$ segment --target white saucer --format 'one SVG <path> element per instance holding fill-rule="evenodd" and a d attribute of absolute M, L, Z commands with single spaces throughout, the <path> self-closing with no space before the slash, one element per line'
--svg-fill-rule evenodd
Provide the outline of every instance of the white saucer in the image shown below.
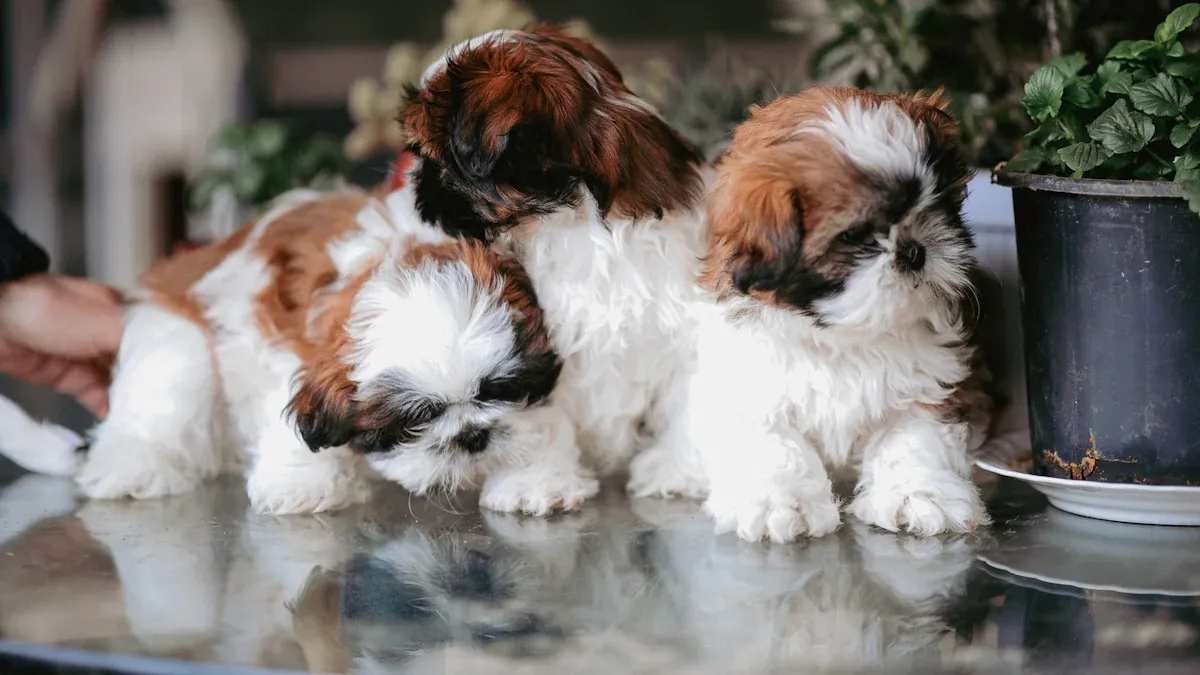
<path fill-rule="evenodd" d="M 983 470 L 1025 482 L 1045 495 L 1053 506 L 1067 512 L 1096 519 L 1125 523 L 1155 525 L 1200 526 L 1200 487 L 1144 485 L 1094 482 L 1056 478 L 1031 474 L 1027 467 L 1031 466 L 1029 450 L 1019 454 L 1013 452 L 1012 444 L 1003 442 L 995 444 L 990 443 L 975 464 Z"/>
<path fill-rule="evenodd" d="M 1193 561 L 1200 559 L 1200 529 L 1152 526 L 1097 521 L 1049 508 L 1015 527 L 998 532 L 993 546 L 978 557 L 990 567 L 1026 581 L 1012 580 L 1019 585 L 1046 586 L 1048 592 L 1073 594 L 1072 589 L 1104 594 L 1106 599 L 1119 602 L 1139 601 L 1137 597 L 1151 596 L 1189 598 L 1200 596 L 1200 573 Z"/>

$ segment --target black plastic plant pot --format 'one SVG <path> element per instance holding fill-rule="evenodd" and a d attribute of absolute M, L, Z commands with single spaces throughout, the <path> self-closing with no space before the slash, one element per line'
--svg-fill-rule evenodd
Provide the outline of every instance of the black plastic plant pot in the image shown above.
<path fill-rule="evenodd" d="M 1081 480 L 1172 485 L 1200 485 L 1200 217 L 1190 211 L 1176 184 L 1166 182 L 1112 181 L 1051 177 L 1000 171 L 993 180 L 1012 188 L 1021 286 L 1029 411 L 1035 470 L 1044 475 Z"/>

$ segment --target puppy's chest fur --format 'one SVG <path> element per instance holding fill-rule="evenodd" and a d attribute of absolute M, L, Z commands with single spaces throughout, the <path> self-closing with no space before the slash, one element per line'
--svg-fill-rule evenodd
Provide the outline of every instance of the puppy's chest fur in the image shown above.
<path fill-rule="evenodd" d="M 701 218 L 688 212 L 649 222 L 601 220 L 591 199 L 578 208 L 556 213 L 513 230 L 498 244 L 511 247 L 534 283 L 556 349 L 564 357 L 564 368 L 552 400 L 566 410 L 578 427 L 580 445 L 595 467 L 603 471 L 616 470 L 659 429 L 655 408 L 666 386 L 692 357 L 691 331 L 687 327 L 686 307 L 699 293 L 693 281 L 698 270 Z"/>
<path fill-rule="evenodd" d="M 761 392 L 775 400 L 765 406 L 777 426 L 799 434 L 816 447 L 830 464 L 843 465 L 851 461 L 863 442 L 895 416 L 907 414 L 931 415 L 969 374 L 968 354 L 953 341 L 954 336 L 940 335 L 921 323 L 895 333 L 867 338 L 834 336 L 783 310 L 766 309 L 761 314 L 736 320 L 726 328 L 737 336 L 738 347 L 759 355 L 751 360 L 750 372 L 740 374 L 763 383 Z"/>

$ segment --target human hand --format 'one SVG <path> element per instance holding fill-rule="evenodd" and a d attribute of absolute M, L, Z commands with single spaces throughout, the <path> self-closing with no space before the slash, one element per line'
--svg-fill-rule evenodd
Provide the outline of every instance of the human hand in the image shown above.
<path fill-rule="evenodd" d="M 0 372 L 36 385 L 50 387 L 74 397 L 102 419 L 107 413 L 111 371 L 123 330 L 122 300 L 119 292 L 110 287 L 86 280 L 42 273 L 0 286 Z"/>

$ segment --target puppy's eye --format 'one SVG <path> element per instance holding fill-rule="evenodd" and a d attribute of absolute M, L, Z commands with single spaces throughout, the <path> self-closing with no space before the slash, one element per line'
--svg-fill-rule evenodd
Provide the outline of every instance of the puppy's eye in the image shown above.
<path fill-rule="evenodd" d="M 874 229 L 869 223 L 865 223 L 838 233 L 836 238 L 838 242 L 848 245 L 862 245 L 872 241 L 874 236 Z"/>

